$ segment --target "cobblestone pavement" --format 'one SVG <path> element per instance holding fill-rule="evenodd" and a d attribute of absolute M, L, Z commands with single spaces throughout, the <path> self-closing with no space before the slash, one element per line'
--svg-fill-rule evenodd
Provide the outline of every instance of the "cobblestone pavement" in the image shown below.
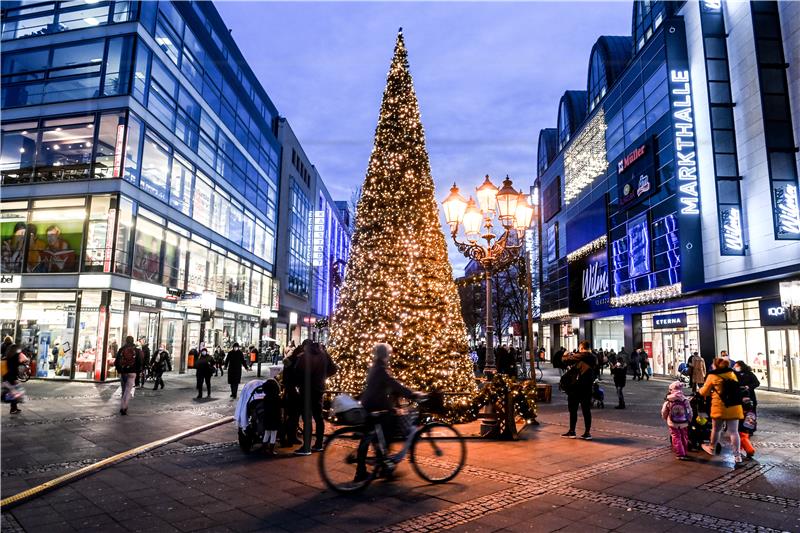
<path fill-rule="evenodd" d="M 525 428 L 517 442 L 468 441 L 468 464 L 452 483 L 430 486 L 414 475 L 408 465 L 400 465 L 395 481 L 374 483 L 364 494 L 344 498 L 322 488 L 314 457 L 293 457 L 286 448 L 277 458 L 243 454 L 236 443 L 235 427 L 230 423 L 152 451 L 63 487 L 2 514 L 2 531 L 276 531 L 502 531 L 659 532 L 677 528 L 681 531 L 800 531 L 800 438 L 800 398 L 761 391 L 759 429 L 753 440 L 758 449 L 757 458 L 734 469 L 729 454 L 717 458 L 695 453 L 692 461 L 675 461 L 669 449 L 666 430 L 658 415 L 666 381 L 631 382 L 626 389 L 629 410 L 594 409 L 593 442 L 559 438 L 567 423 L 564 397 L 555 391 L 552 404 L 540 406 L 540 426 Z M 170 376 L 165 391 L 138 390 L 126 418 L 118 416 L 119 384 L 94 384 L 28 382 L 31 400 L 22 406 L 24 413 L 13 418 L 2 412 L 2 497 L 6 497 L 100 459 L 231 414 L 233 407 L 224 378 L 213 381 L 219 397 L 195 402 L 192 376 Z M 478 427 L 466 424 L 461 432 L 474 434 Z M 552 370 L 545 377 L 555 383 Z"/>

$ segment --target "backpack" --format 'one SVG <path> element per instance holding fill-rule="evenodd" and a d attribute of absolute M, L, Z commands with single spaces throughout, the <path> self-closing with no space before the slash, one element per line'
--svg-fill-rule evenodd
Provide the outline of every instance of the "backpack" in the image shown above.
<path fill-rule="evenodd" d="M 752 431 L 756 431 L 757 420 L 757 416 L 755 410 L 749 410 L 745 415 L 742 425 L 745 429 Z"/>
<path fill-rule="evenodd" d="M 669 418 L 672 423 L 679 424 L 684 424 L 689 422 L 685 403 L 685 399 L 684 401 L 671 401 L 670 403 Z"/>
<path fill-rule="evenodd" d="M 741 388 L 736 380 L 722 378 L 721 390 L 719 395 L 725 407 L 732 407 L 743 404 L 742 400 L 743 398 Z"/>
<path fill-rule="evenodd" d="M 563 353 L 560 349 L 553 354 L 552 360 L 552 364 L 554 368 L 560 368 L 562 365 L 562 359 Z"/>
<path fill-rule="evenodd" d="M 136 365 L 137 351 L 135 347 L 131 345 L 126 345 L 121 349 L 120 365 L 121 369 L 126 370 L 130 370 L 134 369 Z"/>
<path fill-rule="evenodd" d="M 561 376 L 559 384 L 559 389 L 568 394 L 574 390 L 578 386 L 581 375 L 577 364 L 571 367 Z"/>

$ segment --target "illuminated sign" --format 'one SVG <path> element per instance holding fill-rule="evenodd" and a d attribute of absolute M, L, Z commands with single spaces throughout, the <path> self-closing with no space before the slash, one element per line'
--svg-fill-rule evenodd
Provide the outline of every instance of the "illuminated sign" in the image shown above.
<path fill-rule="evenodd" d="M 319 267 L 323 266 L 324 260 L 324 246 L 325 224 L 325 211 L 313 211 L 312 254 L 312 267 Z"/>
<path fill-rule="evenodd" d="M 691 98 L 691 86 L 688 70 L 671 70 L 670 79 L 673 84 L 671 92 L 673 96 L 672 106 L 673 124 L 675 135 L 675 142 L 677 161 L 677 177 L 679 181 L 679 194 L 680 210 L 681 214 L 699 215 L 699 198 L 697 172 L 697 164 L 694 127 Z"/>
<path fill-rule="evenodd" d="M 796 184 L 788 182 L 782 183 L 778 182 L 773 185 L 775 198 L 778 238 L 797 238 L 800 234 L 800 207 L 798 204 L 798 193 Z"/>
<path fill-rule="evenodd" d="M 650 241 L 647 217 L 648 215 L 644 214 L 629 222 L 627 227 L 628 247 L 628 274 L 629 278 L 634 278 L 650 272 L 651 268 L 650 259 Z"/>
<path fill-rule="evenodd" d="M 744 250 L 744 246 L 741 219 L 741 214 L 739 208 L 734 206 L 723 207 L 720 215 L 723 250 L 723 253 L 736 253 Z"/>
<path fill-rule="evenodd" d="M 591 262 L 587 268 L 583 270 L 582 283 L 582 296 L 584 300 L 590 300 L 600 295 L 608 292 L 608 274 L 607 263 L 602 264 L 599 262 Z"/>
<path fill-rule="evenodd" d="M 775 326 L 785 326 L 792 325 L 790 316 L 786 308 L 781 305 L 780 299 L 776 298 L 770 299 L 763 299 L 759 301 L 760 324 L 764 327 Z"/>
<path fill-rule="evenodd" d="M 568 261 L 569 297 L 569 313 L 584 313 L 596 311 L 607 308 L 609 303 L 609 278 L 607 248 L 604 240 L 604 244 Z"/>
<path fill-rule="evenodd" d="M 617 165 L 619 174 L 623 172 L 642 156 L 645 155 L 646 145 L 642 145 L 631 152 L 618 161 Z"/>
<path fill-rule="evenodd" d="M 112 177 L 120 177 L 121 173 L 123 153 L 124 146 L 125 128 L 124 124 L 119 124 L 117 128 L 113 164 L 113 172 Z"/>
<path fill-rule="evenodd" d="M 654 329 L 659 329 L 681 327 L 687 327 L 687 313 L 673 313 L 675 314 L 655 315 L 653 317 L 653 325 Z"/>

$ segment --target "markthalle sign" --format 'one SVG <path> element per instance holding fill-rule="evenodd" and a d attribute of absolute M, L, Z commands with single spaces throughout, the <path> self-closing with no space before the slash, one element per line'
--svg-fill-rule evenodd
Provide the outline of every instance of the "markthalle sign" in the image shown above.
<path fill-rule="evenodd" d="M 607 247 L 603 246 L 570 261 L 568 265 L 569 289 L 569 313 L 586 313 L 608 308 L 609 304 L 609 275 L 607 251 Z"/>
<path fill-rule="evenodd" d="M 654 139 L 650 138 L 636 145 L 623 155 L 617 162 L 618 185 L 620 205 L 627 206 L 634 204 L 653 193 L 656 187 L 655 178 L 655 152 Z"/>

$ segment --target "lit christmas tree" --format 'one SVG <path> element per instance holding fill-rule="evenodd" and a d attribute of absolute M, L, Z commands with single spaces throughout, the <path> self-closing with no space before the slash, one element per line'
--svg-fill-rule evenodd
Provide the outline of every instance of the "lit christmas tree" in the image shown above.
<path fill-rule="evenodd" d="M 358 206 L 349 262 L 336 313 L 331 322 L 330 351 L 340 368 L 331 389 L 355 393 L 362 391 L 375 343 L 387 342 L 395 349 L 390 363 L 395 377 L 412 389 L 425 391 L 438 390 L 457 394 L 444 397 L 451 415 L 460 417 L 467 412 L 477 391 L 473 378 L 472 363 L 467 354 L 466 329 L 460 312 L 459 301 L 448 258 L 445 238 L 441 230 L 430 167 L 418 104 L 408 66 L 407 54 L 401 30 L 398 34 L 393 60 L 388 75 L 367 174 Z"/>

